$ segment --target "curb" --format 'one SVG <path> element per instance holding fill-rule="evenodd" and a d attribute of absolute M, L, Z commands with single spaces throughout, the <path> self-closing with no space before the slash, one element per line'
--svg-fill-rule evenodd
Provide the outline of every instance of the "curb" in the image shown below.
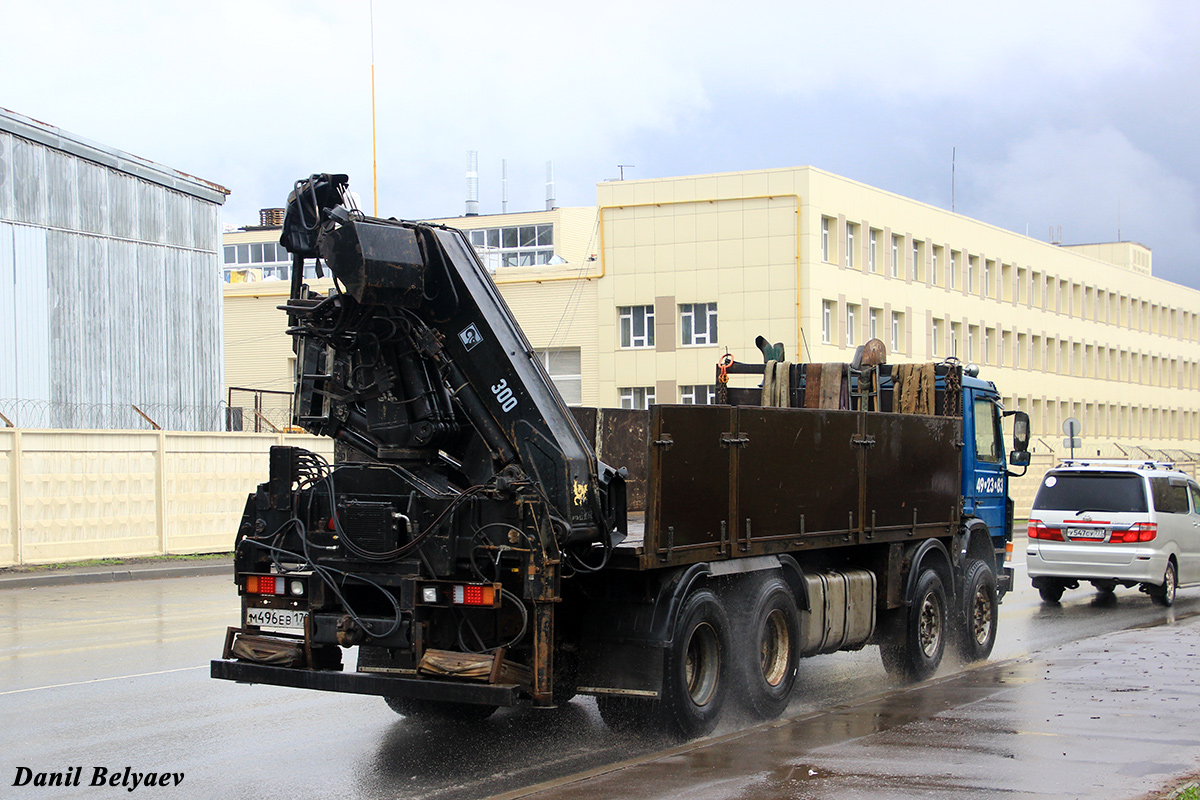
<path fill-rule="evenodd" d="M 232 560 L 221 560 L 199 564 L 183 564 L 164 566 L 120 566 L 103 570 L 85 571 L 51 570 L 0 576 L 0 590 L 36 587 L 48 587 L 141 580 L 216 575 L 232 575 Z"/>

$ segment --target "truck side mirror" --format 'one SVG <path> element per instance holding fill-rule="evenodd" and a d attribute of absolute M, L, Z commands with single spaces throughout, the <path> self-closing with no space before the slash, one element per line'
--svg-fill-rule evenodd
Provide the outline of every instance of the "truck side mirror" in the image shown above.
<path fill-rule="evenodd" d="M 1030 431 L 1029 418 L 1027 413 L 1022 411 L 1005 411 L 1004 417 L 1013 417 L 1013 447 L 1014 451 L 1023 452 L 1028 450 L 1030 435 Z"/>
<path fill-rule="evenodd" d="M 1028 468 L 1031 462 L 1031 455 L 1028 451 L 1030 436 L 1029 416 L 1026 412 L 1013 410 L 1004 412 L 1004 417 L 1013 417 L 1013 450 L 1008 457 L 1010 466 Z"/>

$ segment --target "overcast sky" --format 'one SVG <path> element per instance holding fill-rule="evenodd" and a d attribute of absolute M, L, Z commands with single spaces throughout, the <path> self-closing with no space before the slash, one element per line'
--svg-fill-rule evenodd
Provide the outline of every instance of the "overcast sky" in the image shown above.
<path fill-rule="evenodd" d="M 594 205 L 596 182 L 616 177 L 621 163 L 630 179 L 808 164 L 944 208 L 951 206 L 951 152 L 956 149 L 955 208 L 960 213 L 1044 240 L 1060 225 L 1065 243 L 1132 239 L 1153 248 L 1155 275 L 1200 289 L 1200 57 L 1200 4 L 1193 0 L 1122 2 L 797 2 L 438 2 L 375 2 L 373 17 L 380 215 L 414 218 L 463 214 L 467 150 L 478 150 L 481 213 L 501 211 L 501 158 L 508 162 L 509 211 L 543 209 L 547 161 L 554 161 L 557 205 Z M 369 212 L 373 204 L 371 114 L 372 15 L 369 0 L 168 2 L 41 0 L 3 5 L 5 44 L 0 50 L 0 105 L 83 137 L 219 183 L 231 190 L 223 215 L 226 225 L 256 224 L 258 208 L 283 205 L 292 181 L 315 171 L 346 172 Z"/>

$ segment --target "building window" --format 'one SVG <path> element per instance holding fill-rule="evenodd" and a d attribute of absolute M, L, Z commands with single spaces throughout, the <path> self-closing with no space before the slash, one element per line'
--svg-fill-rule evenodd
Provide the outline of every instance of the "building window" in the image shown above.
<path fill-rule="evenodd" d="M 991 296 L 991 268 L 990 270 L 991 263 L 989 260 L 985 260 L 983 269 L 982 278 L 983 283 L 982 288 L 982 293 L 985 298 Z"/>
<path fill-rule="evenodd" d="M 821 340 L 823 344 L 828 344 L 832 343 L 832 331 L 833 301 L 824 300 L 822 304 L 821 331 Z"/>
<path fill-rule="evenodd" d="M 576 406 L 582 405 L 582 383 L 581 350 L 577 347 L 572 348 L 556 348 L 539 351 L 538 355 L 551 378 L 552 382 L 567 405 Z"/>
<path fill-rule="evenodd" d="M 868 269 L 873 274 L 878 273 L 877 257 L 878 231 L 874 230 L 870 230 L 868 244 Z"/>
<path fill-rule="evenodd" d="M 891 277 L 895 278 L 899 277 L 899 267 L 900 237 L 896 235 L 892 235 L 891 240 L 891 264 L 890 273 Z"/>
<path fill-rule="evenodd" d="M 949 288 L 953 289 L 956 283 L 956 279 L 955 275 L 957 264 L 956 254 L 953 250 L 950 254 L 948 267 L 949 273 L 948 278 L 949 284 Z"/>
<path fill-rule="evenodd" d="M 682 345 L 713 345 L 717 343 L 717 303 L 681 304 L 680 309 L 681 315 Z"/>
<path fill-rule="evenodd" d="M 950 328 L 951 339 L 950 346 L 950 351 L 949 355 L 953 357 L 958 357 L 960 349 L 960 341 L 962 337 L 961 323 L 951 323 Z"/>
<path fill-rule="evenodd" d="M 931 327 L 931 356 L 939 356 L 940 325 L 938 319 L 933 319 Z"/>
<path fill-rule="evenodd" d="M 710 385 L 687 385 L 680 387 L 680 401 L 682 404 L 705 405 L 712 405 L 716 404 L 716 390 L 714 386 Z"/>
<path fill-rule="evenodd" d="M 938 270 L 939 254 L 942 248 L 936 246 L 932 248 L 931 259 L 931 281 L 933 285 L 937 285 L 939 281 L 939 274 Z"/>
<path fill-rule="evenodd" d="M 891 349 L 893 353 L 901 352 L 902 324 L 902 314 L 899 312 L 891 312 Z"/>
<path fill-rule="evenodd" d="M 554 255 L 553 224 L 548 224 L 473 229 L 465 231 L 481 258 L 489 268 L 549 264 Z"/>
<path fill-rule="evenodd" d="M 830 218 L 826 217 L 821 217 L 821 247 L 822 259 L 825 263 L 830 261 Z"/>
<path fill-rule="evenodd" d="M 846 311 L 846 319 L 845 342 L 846 346 L 851 347 L 855 345 L 855 324 L 858 306 L 853 304 L 847 304 Z"/>
<path fill-rule="evenodd" d="M 978 258 L 976 257 L 968 257 L 966 287 L 968 293 L 974 293 L 974 282 L 975 268 Z"/>
<path fill-rule="evenodd" d="M 870 308 L 868 312 L 868 326 L 869 332 L 868 339 L 874 339 L 879 338 L 878 326 L 880 310 L 875 308 Z"/>
<path fill-rule="evenodd" d="M 277 242 L 259 242 L 253 243 L 223 245 L 223 278 L 225 282 L 239 282 L 258 280 L 285 280 L 289 278 L 292 259 L 291 255 Z M 315 278 L 315 267 L 312 262 L 307 261 L 306 277 Z M 249 273 L 254 269 L 257 273 Z"/>
<path fill-rule="evenodd" d="M 631 388 L 620 388 L 621 408 L 630 409 L 648 409 L 650 405 L 655 403 L 655 391 L 654 387 L 629 387 Z"/>
<path fill-rule="evenodd" d="M 854 267 L 854 253 L 855 225 L 847 223 L 846 228 L 846 267 Z"/>
<path fill-rule="evenodd" d="M 620 340 L 622 348 L 651 348 L 655 347 L 654 330 L 654 308 L 651 304 L 642 306 L 633 306 L 619 307 Z"/>

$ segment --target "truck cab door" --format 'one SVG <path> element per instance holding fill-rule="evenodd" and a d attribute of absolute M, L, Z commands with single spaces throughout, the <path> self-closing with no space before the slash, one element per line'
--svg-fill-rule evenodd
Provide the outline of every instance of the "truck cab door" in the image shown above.
<path fill-rule="evenodd" d="M 972 390 L 966 393 L 964 409 L 964 459 L 963 484 L 964 516 L 982 519 L 993 537 L 1004 537 L 1007 495 L 1007 478 L 999 407 L 994 397 Z"/>

